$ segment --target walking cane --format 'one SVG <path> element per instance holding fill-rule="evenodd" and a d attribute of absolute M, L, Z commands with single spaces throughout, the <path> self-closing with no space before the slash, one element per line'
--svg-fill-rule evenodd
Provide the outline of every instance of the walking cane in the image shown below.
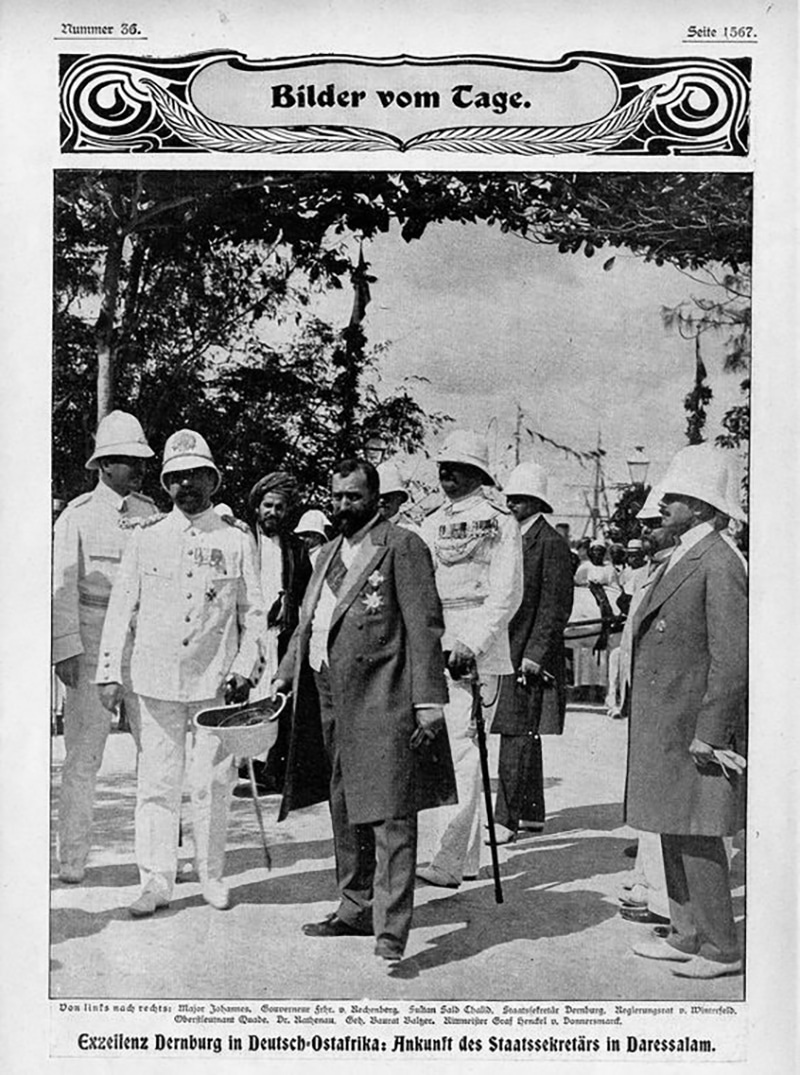
<path fill-rule="evenodd" d="M 223 755 L 246 757 L 250 786 L 267 869 L 271 870 L 271 856 L 269 852 L 252 758 L 269 749 L 275 739 L 271 727 L 279 717 L 287 700 L 287 695 L 279 694 L 273 699 L 266 698 L 253 703 L 235 704 L 209 708 L 198 713 L 194 719 L 195 726 L 219 738 Z"/>
<path fill-rule="evenodd" d="M 248 755 L 247 760 L 248 772 L 253 802 L 256 814 L 261 837 L 265 861 L 267 869 L 271 870 L 272 863 L 268 846 L 256 781 L 254 769 L 253 758 Z"/>
<path fill-rule="evenodd" d="M 471 680 L 472 702 L 471 718 L 476 728 L 476 733 L 487 818 L 494 884 L 495 900 L 498 905 L 504 903 L 499 868 L 499 863 L 494 821 L 488 759 L 488 754 L 481 691 L 481 683 L 475 671 Z"/>

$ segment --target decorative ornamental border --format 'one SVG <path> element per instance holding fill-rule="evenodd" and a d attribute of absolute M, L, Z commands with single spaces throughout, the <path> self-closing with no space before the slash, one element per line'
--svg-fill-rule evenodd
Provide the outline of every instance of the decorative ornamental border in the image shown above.
<path fill-rule="evenodd" d="M 542 62 L 483 56 L 369 58 L 329 55 L 254 62 L 237 52 L 222 50 L 163 60 L 122 55 L 62 55 L 60 76 L 61 146 L 63 153 L 149 152 L 301 153 L 429 150 L 443 152 L 528 155 L 547 154 L 686 155 L 745 156 L 749 151 L 750 58 L 663 59 L 624 57 L 592 52 L 569 52 L 560 61 Z M 600 119 L 574 126 L 466 125 L 428 130 L 405 140 L 386 130 L 341 125 L 245 126 L 207 118 L 191 102 L 191 84 L 202 70 L 223 60 L 238 70 L 284 72 L 335 63 L 375 67 L 425 68 L 471 64 L 527 72 L 567 72 L 583 60 L 603 69 L 616 86 L 616 106 Z"/>

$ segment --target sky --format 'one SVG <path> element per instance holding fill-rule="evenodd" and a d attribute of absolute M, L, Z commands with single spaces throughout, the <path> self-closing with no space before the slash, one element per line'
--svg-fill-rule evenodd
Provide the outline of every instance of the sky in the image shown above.
<path fill-rule="evenodd" d="M 592 259 L 532 243 L 483 224 L 446 224 L 430 226 L 421 240 L 405 243 L 396 230 L 364 244 L 364 255 L 376 280 L 363 326 L 370 344 L 388 344 L 380 365 L 381 391 L 390 392 L 408 377 L 426 377 L 429 383 L 415 382 L 414 394 L 425 409 L 448 413 L 456 422 L 446 428 L 468 427 L 488 436 L 492 466 L 501 481 L 513 466 L 513 432 L 519 403 L 528 427 L 579 451 L 594 449 L 599 435 L 607 453 L 604 466 L 612 507 L 617 493 L 612 486 L 629 481 L 626 461 L 640 444 L 651 463 L 648 481 L 658 480 L 673 454 L 686 444 L 683 400 L 694 382 L 694 344 L 663 326 L 661 309 L 695 297 L 710 297 L 718 290 L 669 266 L 658 267 L 624 251 L 601 250 Z M 592 486 L 593 473 L 555 449 L 523 435 L 520 458 L 538 462 L 548 470 L 555 519 L 586 515 L 584 493 Z M 722 348 L 705 337 L 702 351 L 714 395 L 707 426 L 710 437 L 720 432 L 720 417 L 739 398 L 740 375 L 722 372 Z M 344 325 L 349 317 L 353 294 L 347 289 L 325 299 L 325 313 Z M 418 460 L 402 461 L 406 476 L 417 474 L 435 481 L 435 468 Z M 583 530 L 583 518 L 570 518 L 574 536 Z M 602 265 L 614 253 L 614 267 L 605 272 Z"/>

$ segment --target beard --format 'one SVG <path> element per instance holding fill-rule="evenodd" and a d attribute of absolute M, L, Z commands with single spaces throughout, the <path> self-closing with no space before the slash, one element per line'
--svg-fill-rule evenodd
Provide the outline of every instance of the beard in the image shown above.
<path fill-rule="evenodd" d="M 202 491 L 191 489 L 179 490 L 175 498 L 175 504 L 187 514 L 197 514 L 204 507 L 205 501 L 204 495 Z"/>
<path fill-rule="evenodd" d="M 333 522 L 338 532 L 349 538 L 359 531 L 373 516 L 376 513 L 374 509 L 367 512 L 359 512 L 348 509 L 339 513 L 334 516 Z"/>

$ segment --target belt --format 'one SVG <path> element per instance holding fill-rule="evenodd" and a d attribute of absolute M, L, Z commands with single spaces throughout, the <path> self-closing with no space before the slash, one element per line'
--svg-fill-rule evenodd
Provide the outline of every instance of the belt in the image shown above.
<path fill-rule="evenodd" d="M 86 607 L 104 609 L 108 607 L 110 598 L 107 594 L 106 596 L 85 594 L 81 593 L 79 596 L 79 604 Z"/>
<path fill-rule="evenodd" d="M 483 596 L 464 597 L 452 598 L 441 598 L 442 607 L 446 609 L 473 608 L 482 606 L 486 599 L 485 595 Z"/>

